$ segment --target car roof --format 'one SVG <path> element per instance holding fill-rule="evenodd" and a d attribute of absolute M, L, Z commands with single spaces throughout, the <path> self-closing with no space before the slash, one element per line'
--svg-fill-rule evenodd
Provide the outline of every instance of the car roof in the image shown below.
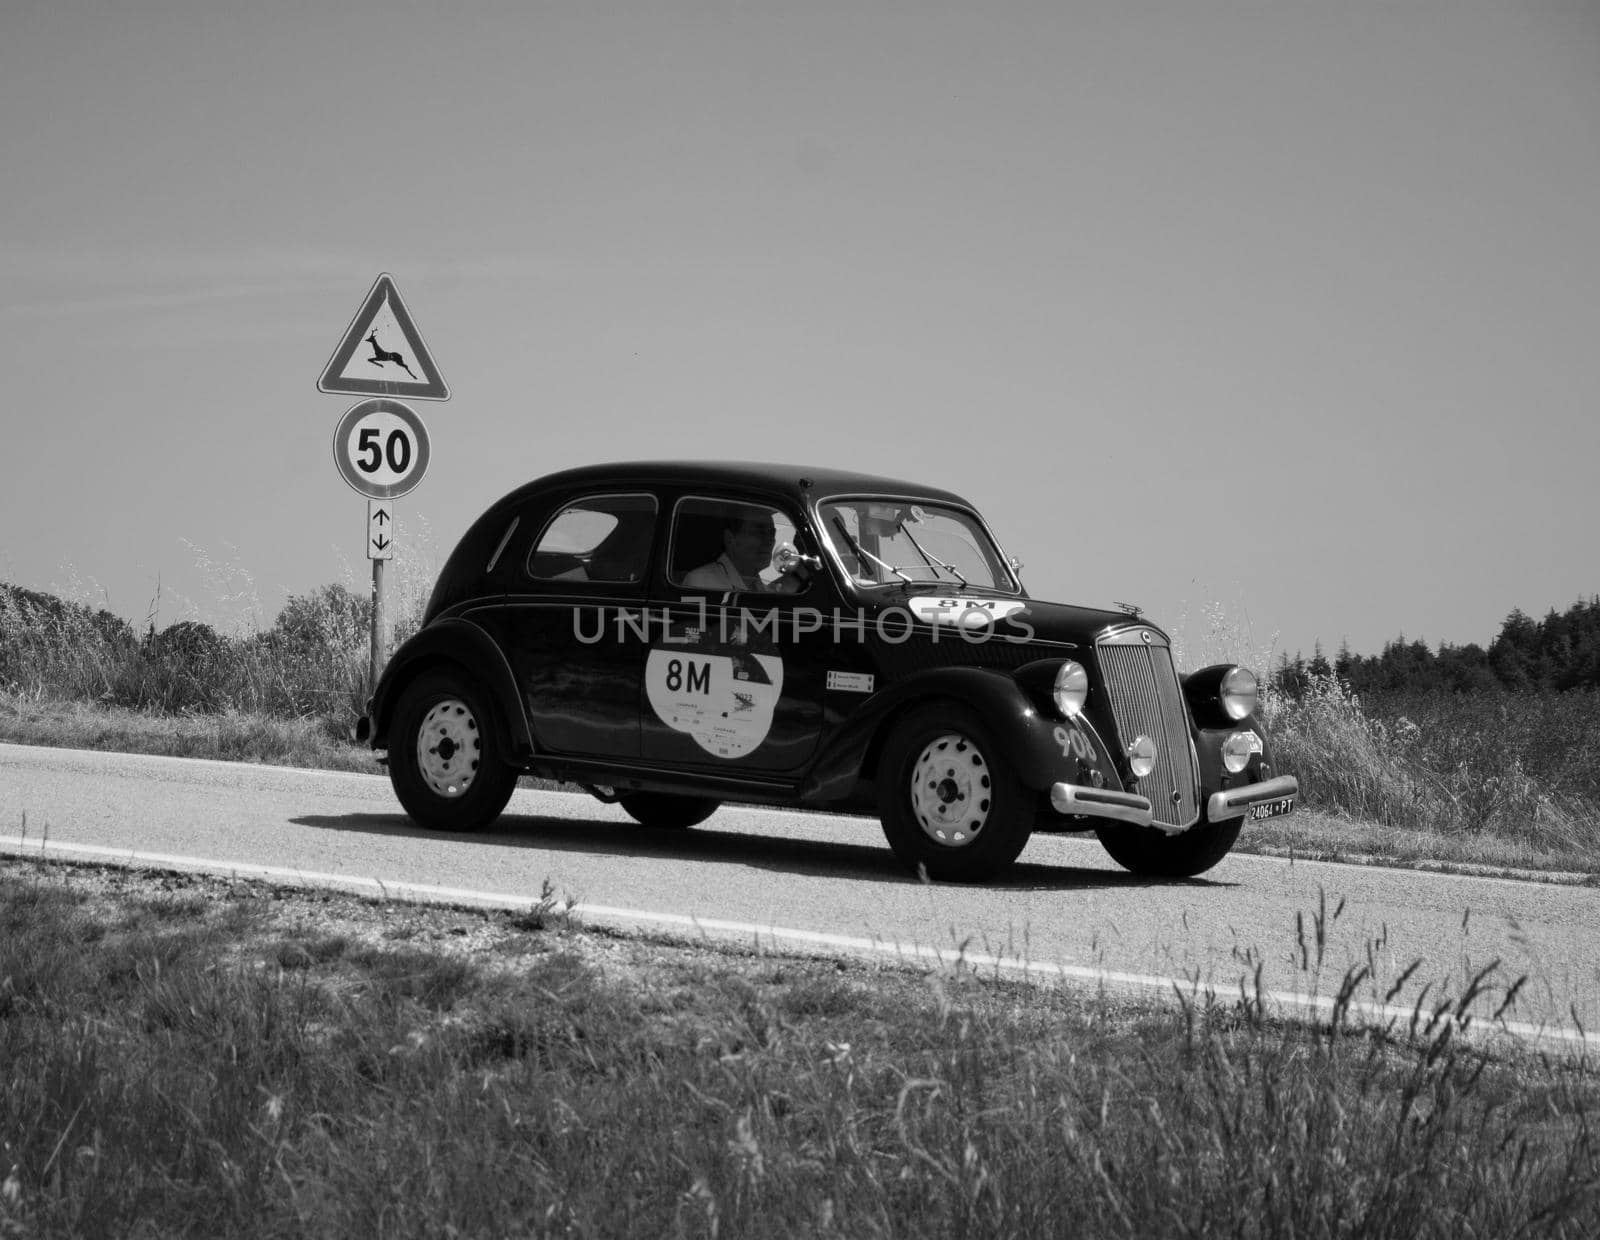
<path fill-rule="evenodd" d="M 965 498 L 940 488 L 874 474 L 827 467 L 755 462 L 661 460 L 597 464 L 565 470 L 531 481 L 505 497 L 503 502 L 520 500 L 544 490 L 619 485 L 659 485 L 751 488 L 775 492 L 798 501 L 837 494 L 878 493 L 913 496 L 973 507 Z"/>

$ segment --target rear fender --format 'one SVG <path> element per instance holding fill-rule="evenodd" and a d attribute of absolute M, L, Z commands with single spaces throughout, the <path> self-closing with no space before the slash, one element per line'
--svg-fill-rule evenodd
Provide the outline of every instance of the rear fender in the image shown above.
<path fill-rule="evenodd" d="M 508 741 L 507 749 L 519 760 L 533 753 L 531 730 L 511 668 L 493 640 L 477 625 L 457 617 L 433 623 L 402 644 L 389 659 L 370 703 L 371 744 L 374 749 L 387 748 L 387 735 L 397 702 L 408 685 L 423 671 L 454 666 L 473 678 L 488 692 Z"/>

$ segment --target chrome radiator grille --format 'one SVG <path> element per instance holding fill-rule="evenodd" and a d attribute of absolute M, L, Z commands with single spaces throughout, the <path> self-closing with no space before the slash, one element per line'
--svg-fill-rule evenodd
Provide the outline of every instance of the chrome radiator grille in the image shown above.
<path fill-rule="evenodd" d="M 1189 826 L 1198 816 L 1198 778 L 1191 746 L 1187 711 L 1168 646 L 1142 640 L 1139 629 L 1112 635 L 1096 645 L 1122 749 L 1141 733 L 1151 738 L 1157 747 L 1155 768 L 1131 789 L 1150 799 L 1155 823 L 1179 827 Z"/>

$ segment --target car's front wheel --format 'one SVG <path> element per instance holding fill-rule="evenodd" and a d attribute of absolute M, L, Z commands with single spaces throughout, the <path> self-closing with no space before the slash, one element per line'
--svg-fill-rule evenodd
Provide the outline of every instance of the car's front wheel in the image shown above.
<path fill-rule="evenodd" d="M 1175 878 L 1196 876 L 1212 868 L 1226 856 L 1239 836 L 1243 819 L 1216 823 L 1201 823 L 1178 835 L 1169 835 L 1156 828 L 1127 825 L 1096 828 L 1096 835 L 1108 854 L 1128 871 L 1141 876 Z"/>
<path fill-rule="evenodd" d="M 688 828 L 702 822 L 718 809 L 721 802 L 713 798 L 646 792 L 622 794 L 617 800 L 621 808 L 642 825 L 650 828 L 675 830 Z"/>
<path fill-rule="evenodd" d="M 894 853 L 909 866 L 923 870 L 930 878 L 948 881 L 976 881 L 992 877 L 1010 865 L 1024 848 L 1032 829 L 1033 813 L 1025 789 L 979 716 L 954 702 L 920 706 L 899 722 L 886 744 L 877 772 L 878 809 L 883 830 Z"/>
<path fill-rule="evenodd" d="M 455 673 L 431 672 L 419 676 L 402 692 L 389 732 L 388 767 L 395 793 L 408 814 L 422 826 L 446 831 L 471 831 L 485 828 L 499 816 L 513 792 L 519 772 L 505 760 L 505 745 L 486 694 L 471 680 Z"/>

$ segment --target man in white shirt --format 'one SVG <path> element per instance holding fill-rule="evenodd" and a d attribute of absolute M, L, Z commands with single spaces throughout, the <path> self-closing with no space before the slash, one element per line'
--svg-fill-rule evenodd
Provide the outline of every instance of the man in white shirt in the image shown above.
<path fill-rule="evenodd" d="M 759 575 L 770 563 L 775 542 L 775 524 L 771 513 L 746 514 L 729 516 L 724 522 L 722 536 L 724 550 L 715 560 L 690 570 L 684 577 L 684 587 L 719 594 L 734 592 L 766 592 L 792 594 L 804 589 L 805 580 L 795 573 L 786 574 L 767 584 Z"/>

